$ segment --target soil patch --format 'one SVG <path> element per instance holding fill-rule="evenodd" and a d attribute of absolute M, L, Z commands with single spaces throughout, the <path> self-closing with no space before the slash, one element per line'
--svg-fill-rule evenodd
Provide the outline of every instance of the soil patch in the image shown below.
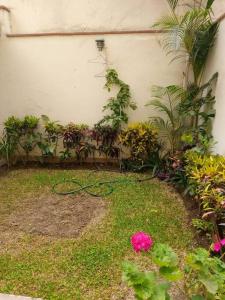
<path fill-rule="evenodd" d="M 106 202 L 99 198 L 82 196 L 72 197 L 62 197 L 54 195 L 44 195 L 36 199 L 33 199 L 20 209 L 18 209 L 9 216 L 2 225 L 8 231 L 14 231 L 53 237 L 60 238 L 72 238 L 76 237 L 88 227 L 95 224 L 100 221 L 105 214 L 106 210 Z"/>

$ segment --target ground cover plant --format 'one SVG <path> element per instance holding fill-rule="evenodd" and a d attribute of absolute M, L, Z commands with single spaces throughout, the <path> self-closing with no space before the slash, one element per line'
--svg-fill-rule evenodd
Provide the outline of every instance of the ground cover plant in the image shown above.
<path fill-rule="evenodd" d="M 124 175 L 112 172 L 96 172 L 87 177 L 90 171 L 79 170 L 27 169 L 25 170 L 13 170 L 0 177 L 0 228 L 1 251 L 0 262 L 0 292 L 22 294 L 50 299 L 112 299 L 120 299 L 126 295 L 128 291 L 121 284 L 121 264 L 125 259 L 138 260 L 144 267 L 146 263 L 144 256 L 137 258 L 130 247 L 130 235 L 140 229 L 150 233 L 155 240 L 167 243 L 176 249 L 182 256 L 194 243 L 192 232 L 188 226 L 187 214 L 182 201 L 165 183 L 156 180 L 139 183 L 130 180 L 139 176 L 145 179 L 146 175 L 136 174 Z M 70 210 L 75 207 L 71 202 L 79 202 L 79 216 L 84 208 L 93 210 L 93 199 L 88 205 L 85 201 L 88 195 L 65 197 L 59 197 L 52 194 L 51 186 L 63 179 L 70 179 L 75 177 L 84 183 L 97 180 L 116 179 L 125 180 L 125 183 L 116 185 L 114 193 L 103 199 L 98 199 L 105 210 L 101 219 L 90 224 L 88 228 L 83 231 L 83 222 L 79 236 L 73 236 L 52 235 L 37 225 L 43 222 L 48 229 L 56 223 L 60 226 L 68 226 L 67 216 L 72 219 Z M 57 215 L 56 205 L 60 207 L 60 211 L 64 210 L 66 216 Z M 52 220 L 46 225 L 46 218 Z M 48 206 L 52 197 L 54 201 Z M 32 221 L 35 216 L 37 222 Z"/>

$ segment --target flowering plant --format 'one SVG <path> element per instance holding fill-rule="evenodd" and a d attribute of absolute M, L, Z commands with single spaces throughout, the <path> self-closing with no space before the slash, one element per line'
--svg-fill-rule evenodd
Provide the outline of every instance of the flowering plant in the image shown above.
<path fill-rule="evenodd" d="M 131 238 L 131 243 L 135 252 L 145 251 L 146 252 L 152 247 L 153 243 L 153 241 L 151 237 L 147 234 L 143 232 L 136 232 Z"/>
<path fill-rule="evenodd" d="M 182 278 L 182 274 L 178 268 L 178 257 L 169 246 L 162 244 L 157 244 L 153 246 L 153 240 L 149 234 L 142 232 L 138 232 L 131 236 L 131 244 L 133 248 L 136 253 L 143 252 L 148 252 L 151 248 L 151 255 L 153 262 L 159 267 L 158 271 L 144 272 L 140 271 L 137 266 L 129 262 L 125 262 L 123 265 L 123 280 L 127 282 L 129 286 L 134 289 L 136 299 L 145 300 L 170 299 L 168 292 L 172 282 L 178 280 Z"/>
<path fill-rule="evenodd" d="M 178 256 L 168 245 L 158 243 L 153 245 L 153 239 L 146 233 L 142 232 L 138 232 L 131 236 L 131 245 L 136 253 L 150 251 L 151 259 L 158 268 L 157 271 L 140 271 L 136 265 L 130 262 L 125 262 L 123 265 L 123 279 L 134 291 L 136 299 L 141 300 L 170 300 L 171 298 L 169 292 L 172 282 L 182 279 L 185 275 L 185 293 L 193 300 L 207 300 L 216 299 L 220 300 L 225 299 L 225 264 L 219 258 L 210 256 L 210 252 L 200 247 L 186 256 L 186 264 L 183 271 L 180 270 Z M 225 246 L 225 238 L 217 244 L 215 243 L 213 246 L 214 251 Z"/>
<path fill-rule="evenodd" d="M 213 251 L 216 253 L 220 253 L 223 247 L 224 249 L 225 245 L 225 239 L 223 239 L 213 244 Z"/>

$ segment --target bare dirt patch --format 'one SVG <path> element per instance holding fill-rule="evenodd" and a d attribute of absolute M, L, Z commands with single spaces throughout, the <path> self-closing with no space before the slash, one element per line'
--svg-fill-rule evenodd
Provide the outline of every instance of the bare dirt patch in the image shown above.
<path fill-rule="evenodd" d="M 5 228 L 6 231 L 21 232 L 34 235 L 38 235 L 59 238 L 74 238 L 80 235 L 86 228 L 99 222 L 105 214 L 106 210 L 106 202 L 99 198 L 82 196 L 72 197 L 63 197 L 52 195 L 42 195 L 42 196 L 29 202 L 29 200 L 23 208 L 19 208 L 6 218 L 1 227 Z"/>

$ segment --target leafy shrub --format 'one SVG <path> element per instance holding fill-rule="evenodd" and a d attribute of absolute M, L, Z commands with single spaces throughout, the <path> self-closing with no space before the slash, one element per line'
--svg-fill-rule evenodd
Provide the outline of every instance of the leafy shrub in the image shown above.
<path fill-rule="evenodd" d="M 136 123 L 129 125 L 127 129 L 123 130 L 120 134 L 119 139 L 121 144 L 129 149 L 130 153 L 130 159 L 134 161 L 136 161 L 140 163 L 143 163 L 148 160 L 149 157 L 154 153 L 159 151 L 160 147 L 158 141 L 158 133 L 155 127 L 150 123 L 145 122 L 147 123 Z"/>
<path fill-rule="evenodd" d="M 27 115 L 22 119 L 17 118 L 13 116 L 9 117 L 4 123 L 5 128 L 4 128 L 6 136 L 5 137 L 5 142 L 9 143 L 13 144 L 14 151 L 15 153 L 17 149 L 18 151 L 18 146 L 19 146 L 23 149 L 26 154 L 27 158 L 28 157 L 30 152 L 34 149 L 37 143 L 37 135 L 35 132 L 38 126 L 39 118 L 36 117 L 31 115 Z"/>
<path fill-rule="evenodd" d="M 89 138 L 89 129 L 88 125 L 84 124 L 77 124 L 71 123 L 64 127 L 63 134 L 63 143 L 64 147 L 66 150 L 61 152 L 61 159 L 66 159 L 72 157 L 71 151 L 75 152 L 76 159 L 80 160 L 85 159 L 90 155 L 94 155 L 95 150 L 95 146 L 91 144 L 88 142 Z"/>
<path fill-rule="evenodd" d="M 12 136 L 5 134 L 4 135 L 0 141 L 0 157 L 1 159 L 5 159 L 7 163 L 8 167 L 10 167 L 11 163 L 11 161 L 16 152 L 17 148 L 17 140 Z"/>
<path fill-rule="evenodd" d="M 20 131 L 19 144 L 20 146 L 24 151 L 28 159 L 29 154 L 33 151 L 36 146 L 38 142 L 39 136 L 40 135 L 36 133 L 36 130 L 38 126 L 39 120 L 40 119 L 36 117 L 31 115 L 26 115 L 22 121 L 21 132 Z"/>
<path fill-rule="evenodd" d="M 208 211 L 213 210 L 218 210 L 225 209 L 225 198 L 224 200 L 225 192 L 225 172 L 224 174 L 225 166 L 225 157 L 217 155 L 202 155 L 193 151 L 188 151 L 185 156 L 186 164 L 185 170 L 188 178 L 189 186 L 189 192 L 194 195 L 198 195 L 203 204 L 203 209 Z"/>
<path fill-rule="evenodd" d="M 225 187 L 225 159 L 223 156 L 215 155 L 203 155 L 198 153 L 194 151 L 188 151 L 185 155 L 185 159 L 186 163 L 185 170 L 188 181 L 188 186 L 186 191 L 192 196 L 199 201 L 200 206 L 203 212 L 202 218 L 210 221 L 213 223 L 214 227 L 213 233 L 215 233 L 218 239 L 225 236 Z"/>
<path fill-rule="evenodd" d="M 61 138 L 63 131 L 63 126 L 61 125 L 56 121 L 51 121 L 48 116 L 44 115 L 42 115 L 42 119 L 44 123 L 44 125 L 45 133 L 46 133 L 49 140 L 56 143 L 58 140 L 60 136 Z"/>
<path fill-rule="evenodd" d="M 41 116 L 44 126 L 44 135 L 39 133 L 39 140 L 37 144 L 42 154 L 42 158 L 51 157 L 56 156 L 57 148 L 59 139 L 62 137 L 63 131 L 63 126 L 61 125 L 56 121 L 51 121 L 49 117 L 45 115 Z"/>
<path fill-rule="evenodd" d="M 214 227 L 213 223 L 205 220 L 199 219 L 192 219 L 192 224 L 198 231 L 202 231 L 206 233 L 212 233 L 214 229 Z"/>
<path fill-rule="evenodd" d="M 26 115 L 22 121 L 22 127 L 23 133 L 31 132 L 32 133 L 34 129 L 36 129 L 38 125 L 39 120 L 40 119 L 36 117 L 31 115 L 27 115 L 27 117 Z"/>
<path fill-rule="evenodd" d="M 118 129 L 108 125 L 104 125 L 96 124 L 90 134 L 91 139 L 95 141 L 97 145 L 97 149 L 98 151 L 100 156 L 105 155 L 106 157 L 117 158 L 119 157 L 120 151 L 119 146 L 118 148 L 117 143 L 119 131 Z"/>
<path fill-rule="evenodd" d="M 211 257 L 208 251 L 202 248 L 198 248 L 192 253 L 187 256 L 186 263 L 186 269 L 185 267 L 186 275 L 186 283 L 188 294 L 198 294 L 202 296 L 201 300 L 205 299 L 207 300 L 214 299 L 223 300 L 225 297 L 225 263 L 220 260 L 219 258 L 215 257 Z M 197 297 L 193 299 L 198 299 Z"/>
<path fill-rule="evenodd" d="M 4 128 L 6 132 L 7 135 L 15 135 L 13 136 L 17 135 L 17 136 L 21 134 L 21 130 L 23 126 L 23 121 L 18 118 L 14 117 L 15 116 L 10 116 L 4 123 Z"/>

